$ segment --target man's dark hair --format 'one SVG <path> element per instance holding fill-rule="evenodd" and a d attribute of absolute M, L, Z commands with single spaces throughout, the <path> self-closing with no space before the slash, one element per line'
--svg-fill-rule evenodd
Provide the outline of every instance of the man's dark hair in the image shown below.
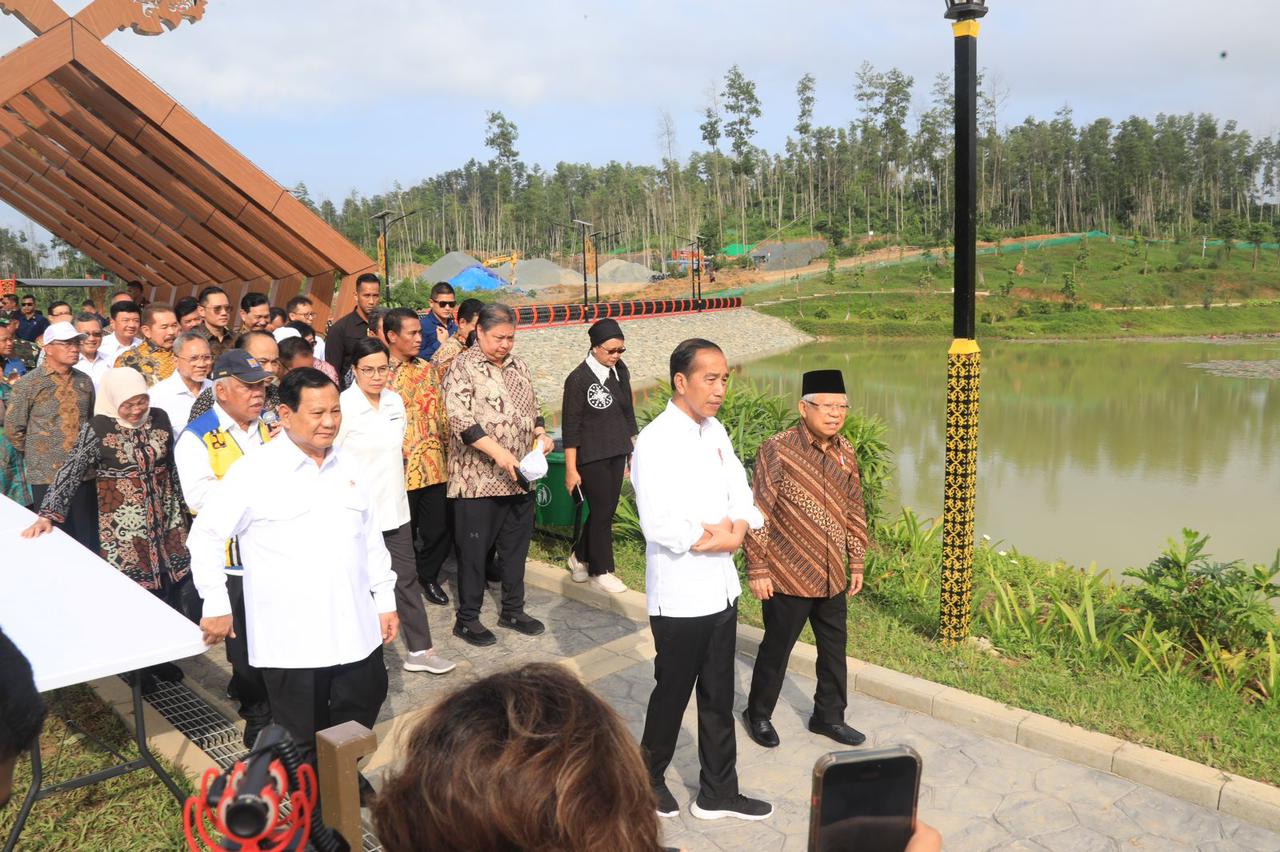
<path fill-rule="evenodd" d="M 321 389 L 327 387 L 336 387 L 330 378 L 314 367 L 304 367 L 287 373 L 281 381 L 279 389 L 279 398 L 281 403 L 294 411 L 298 410 L 303 393 L 305 389 Z"/>
<path fill-rule="evenodd" d="M 166 303 L 156 302 L 150 304 L 142 310 L 142 324 L 148 326 L 153 326 L 157 315 L 167 313 L 175 313 L 174 309 Z"/>
<path fill-rule="evenodd" d="M 31 665 L 14 643 L 0 630 L 0 763 L 10 760 L 30 748 L 40 734 L 46 714 L 46 706 L 35 685 Z"/>
<path fill-rule="evenodd" d="M 284 309 L 273 306 L 269 310 L 269 316 L 270 320 L 280 319 L 283 323 L 288 321 L 288 316 Z"/>
<path fill-rule="evenodd" d="M 197 297 L 199 305 L 204 306 L 207 302 L 210 296 L 217 294 L 227 295 L 226 291 L 222 288 L 215 285 L 211 285 L 206 287 L 199 291 Z"/>
<path fill-rule="evenodd" d="M 269 304 L 269 301 L 265 294 L 254 292 L 249 292 L 244 295 L 240 301 L 240 306 L 241 310 L 247 312 L 253 308 L 263 305 Z"/>
<path fill-rule="evenodd" d="M 687 378 L 699 352 L 706 350 L 722 351 L 718 345 L 708 340 L 699 338 L 691 338 L 683 341 L 674 349 L 670 357 L 670 380 L 673 390 L 675 385 L 675 375 L 682 374 Z"/>
<path fill-rule="evenodd" d="M 417 323 L 421 322 L 417 314 L 411 309 L 403 307 L 389 309 L 383 319 L 383 330 L 384 334 L 393 332 L 399 336 L 403 333 L 404 323 L 410 321 Z"/>
<path fill-rule="evenodd" d="M 233 348 L 240 349 L 244 349 L 249 341 L 255 337 L 259 336 L 274 341 L 274 337 L 271 333 L 260 330 L 252 330 L 243 333 L 236 338 Z"/>
<path fill-rule="evenodd" d="M 118 314 L 125 313 L 141 314 L 141 310 L 137 303 L 130 300 L 116 302 L 111 305 L 109 311 L 111 319 L 114 321 Z"/>
<path fill-rule="evenodd" d="M 21 295 L 21 300 L 24 301 L 30 299 L 34 304 L 35 300 L 34 295 L 30 293 Z"/>
<path fill-rule="evenodd" d="M 141 282 L 136 280 L 127 282 L 126 289 L 131 288 L 136 288 L 140 291 L 144 288 Z"/>
<path fill-rule="evenodd" d="M 363 284 L 372 283 L 380 287 L 381 283 L 379 276 L 373 273 L 362 273 L 356 280 L 355 289 L 358 293 Z"/>
<path fill-rule="evenodd" d="M 286 303 L 285 308 L 286 313 L 291 313 L 296 312 L 300 307 L 312 305 L 312 300 L 308 297 L 303 295 L 299 295 L 292 298 Z"/>
<path fill-rule="evenodd" d="M 385 345 L 379 339 L 366 337 L 358 340 L 353 344 L 351 354 L 351 363 L 353 367 L 358 364 L 359 360 L 370 355 L 380 353 L 389 357 L 389 351 Z"/>
<path fill-rule="evenodd" d="M 278 342 L 279 358 L 282 364 L 287 364 L 297 357 L 303 355 L 314 358 L 314 347 L 309 341 L 302 337 L 290 337 Z"/>
<path fill-rule="evenodd" d="M 87 311 L 74 316 L 73 323 L 91 322 L 95 322 L 101 325 L 102 319 L 96 312 Z"/>
<path fill-rule="evenodd" d="M 453 295 L 455 292 L 453 286 L 448 282 L 442 281 L 436 283 L 432 288 L 430 292 L 430 296 L 433 300 L 440 295 L 445 293 Z"/>
<path fill-rule="evenodd" d="M 385 318 L 390 309 L 382 307 L 379 307 L 372 310 L 368 317 L 368 327 L 376 334 L 384 331 Z"/>
<path fill-rule="evenodd" d="M 92 308 L 96 310 L 96 304 L 93 299 L 87 298 L 82 301 L 81 308 L 88 307 Z"/>
<path fill-rule="evenodd" d="M 64 306 L 70 309 L 70 303 L 59 300 L 50 303 L 46 312 L 51 315 L 55 309 L 61 306 Z"/>
<path fill-rule="evenodd" d="M 185 317 L 197 311 L 199 306 L 198 300 L 193 297 L 187 296 L 176 301 L 174 305 L 174 311 L 177 318 L 180 322 Z"/>
<path fill-rule="evenodd" d="M 468 298 L 461 303 L 458 307 L 455 315 L 458 321 L 465 322 L 471 322 L 478 316 L 485 303 L 480 300 L 473 298 Z"/>
<path fill-rule="evenodd" d="M 284 327 L 293 329 L 298 331 L 301 336 L 305 338 L 315 338 L 315 329 L 309 324 L 302 321 L 288 321 Z"/>

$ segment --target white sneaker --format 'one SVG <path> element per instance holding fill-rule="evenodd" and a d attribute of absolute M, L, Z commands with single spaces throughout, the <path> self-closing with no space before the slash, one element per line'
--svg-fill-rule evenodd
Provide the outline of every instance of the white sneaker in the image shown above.
<path fill-rule="evenodd" d="M 605 592 L 612 594 L 619 594 L 628 590 L 627 585 L 613 573 L 598 575 L 590 578 L 593 585 Z"/>
<path fill-rule="evenodd" d="M 572 581 L 580 583 L 586 582 L 589 578 L 589 567 L 587 563 L 582 562 L 577 559 L 576 554 L 571 553 L 568 559 L 568 566 L 572 573 Z"/>
<path fill-rule="evenodd" d="M 456 668 L 456 663 L 441 656 L 432 649 L 425 652 L 407 654 L 402 668 L 407 671 L 416 672 L 423 671 L 438 675 L 445 674 Z"/>

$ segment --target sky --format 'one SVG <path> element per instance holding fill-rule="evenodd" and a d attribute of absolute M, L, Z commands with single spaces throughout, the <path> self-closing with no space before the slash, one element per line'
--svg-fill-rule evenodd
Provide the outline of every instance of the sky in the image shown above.
<path fill-rule="evenodd" d="M 430 0 L 208 0 L 204 20 L 152 38 L 117 31 L 106 41 L 282 185 L 306 184 L 315 200 L 381 192 L 491 154 L 482 146 L 486 110 L 500 110 L 519 127 L 518 150 L 526 163 L 659 161 L 659 118 L 665 110 L 676 124 L 676 152 L 683 158 L 699 147 L 700 114 L 734 63 L 756 83 L 763 109 L 755 144 L 777 151 L 796 122 L 795 82 L 806 72 L 817 77 L 816 122 L 842 126 L 856 116 L 853 79 L 864 59 L 881 70 L 896 66 L 916 79 L 916 114 L 923 110 L 934 75 L 951 70 L 952 52 L 944 0 L 787 0 L 780 2 L 701 0 L 622 0 L 441 2 Z M 1069 103 L 1079 124 L 1096 118 L 1208 111 L 1263 136 L 1280 132 L 1280 100 L 1275 91 L 1274 0 L 1123 0 L 1076 2 L 1041 0 L 990 0 L 979 41 L 979 64 L 1005 95 L 999 119 L 1006 126 L 1032 116 L 1045 119 Z M 0 52 L 7 52 L 31 37 L 16 19 L 0 15 Z M 25 217 L 0 205 L 0 225 L 25 227 Z M 83 7 L 85 0 L 60 0 L 69 13 Z"/>

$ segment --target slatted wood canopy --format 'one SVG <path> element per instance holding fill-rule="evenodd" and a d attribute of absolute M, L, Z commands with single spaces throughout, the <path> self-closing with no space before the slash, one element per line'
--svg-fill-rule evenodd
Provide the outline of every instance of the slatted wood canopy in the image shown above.
<path fill-rule="evenodd" d="M 173 301 L 214 283 L 226 289 L 234 303 L 246 292 L 262 292 L 278 306 L 303 291 L 312 297 L 321 329 L 332 308 L 350 309 L 356 275 L 377 270 L 373 261 L 103 42 L 108 34 L 126 28 L 142 34 L 158 34 L 203 17 L 205 0 L 95 0 L 72 18 L 50 0 L 0 0 L 0 10 L 21 20 L 37 37 L 0 58 L 0 198 L 125 281 L 141 281 L 153 301 Z"/>

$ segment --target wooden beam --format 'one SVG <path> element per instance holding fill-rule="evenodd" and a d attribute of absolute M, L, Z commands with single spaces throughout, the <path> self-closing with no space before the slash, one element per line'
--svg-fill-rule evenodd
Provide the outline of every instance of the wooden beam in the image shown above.
<path fill-rule="evenodd" d="M 144 117 L 157 124 L 161 124 L 176 105 L 175 101 L 121 57 L 73 19 L 69 24 L 72 29 L 73 57 L 77 64 L 97 77 L 108 87 Z"/>
<path fill-rule="evenodd" d="M 66 21 L 0 58 L 0 102 L 6 101 L 25 90 L 38 81 L 47 77 L 59 67 L 72 60 L 72 21 Z"/>
<path fill-rule="evenodd" d="M 368 266 L 372 262 L 368 256 L 320 218 L 290 193 L 286 192 L 270 210 L 278 220 L 330 261 L 329 265 L 348 272 Z M 303 270 L 313 274 L 322 271 L 324 267 Z"/>
<path fill-rule="evenodd" d="M 332 301 L 337 273 L 332 270 L 310 277 L 306 293 L 312 300 L 315 313 L 315 329 L 318 334 L 323 336 L 327 329 L 327 323 L 331 315 L 330 301 Z"/>
<path fill-rule="evenodd" d="M 37 36 L 41 35 L 67 21 L 69 16 L 52 0 L 0 0 L 0 12 L 14 16 Z"/>
<path fill-rule="evenodd" d="M 272 304 L 283 308 L 287 301 L 295 296 L 300 292 L 304 278 L 303 274 L 298 273 L 276 280 L 270 296 Z"/>

